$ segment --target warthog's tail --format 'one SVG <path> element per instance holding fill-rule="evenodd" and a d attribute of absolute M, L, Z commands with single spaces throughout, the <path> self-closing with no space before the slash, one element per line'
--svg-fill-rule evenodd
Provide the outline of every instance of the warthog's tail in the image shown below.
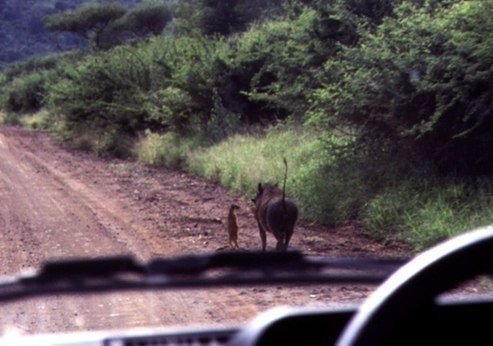
<path fill-rule="evenodd" d="M 283 159 L 285 167 L 285 173 L 283 185 L 282 196 L 282 200 L 284 211 L 285 212 L 287 212 L 287 209 L 285 200 L 286 194 L 285 195 L 287 177 L 288 169 L 287 159 L 284 157 Z"/>

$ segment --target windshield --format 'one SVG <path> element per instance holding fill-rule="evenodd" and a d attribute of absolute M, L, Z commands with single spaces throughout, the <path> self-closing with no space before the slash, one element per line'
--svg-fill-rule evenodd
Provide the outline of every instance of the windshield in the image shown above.
<path fill-rule="evenodd" d="M 4 127 L 0 136 L 0 148 L 3 198 L 7 207 L 3 209 L 4 232 L 2 258 L 4 274 L 15 275 L 32 268 L 40 269 L 44 262 L 64 259 L 132 254 L 137 260 L 146 261 L 156 257 L 169 257 L 186 254 L 216 253 L 227 250 L 227 233 L 224 223 L 228 210 L 223 208 L 236 200 L 216 184 L 189 177 L 180 172 L 162 171 L 130 162 L 102 159 L 80 152 L 66 151 L 60 148 L 44 133 L 27 132 L 21 129 Z M 207 324 L 229 325 L 248 321 L 261 311 L 278 306 L 335 306 L 362 301 L 375 285 L 314 286 L 274 285 L 242 288 L 199 290 L 187 290 L 180 292 L 119 293 L 76 297 L 66 296 L 31 298 L 25 303 L 9 302 L 2 316 L 3 325 L 9 330 L 16 326 L 23 332 L 47 332 L 57 330 L 73 330 L 117 328 L 124 325 L 132 327 Z M 379 255 L 401 255 L 399 245 L 383 246 L 355 232 L 356 225 L 349 225 L 334 232 L 321 232 L 319 227 L 298 225 L 292 244 L 293 248 L 304 248 L 305 254 L 316 255 L 353 256 L 371 253 L 379 248 Z M 259 250 L 258 231 L 247 202 L 242 202 L 238 214 L 242 225 L 239 243 L 244 250 Z M 353 239 L 346 237 L 349 232 L 353 233 Z"/>
<path fill-rule="evenodd" d="M 5 282 L 48 262 L 85 258 L 93 259 L 129 255 L 139 263 L 185 255 L 298 250 L 310 258 L 399 258 L 403 261 L 447 238 L 491 222 L 493 199 L 491 142 L 492 79 L 490 30 L 493 24 L 492 2 L 456 0 L 444 1 L 305 0 L 247 1 L 164 0 L 142 1 L 68 1 L 0 0 L 0 263 Z M 245 323 L 262 311 L 278 306 L 323 307 L 357 305 L 376 289 L 376 283 L 302 284 L 294 283 L 255 284 L 187 289 L 47 295 L 5 302 L 0 319 L 3 334 L 199 325 L 231 326 Z M 489 292 L 489 279 L 481 279 L 456 294 Z"/>

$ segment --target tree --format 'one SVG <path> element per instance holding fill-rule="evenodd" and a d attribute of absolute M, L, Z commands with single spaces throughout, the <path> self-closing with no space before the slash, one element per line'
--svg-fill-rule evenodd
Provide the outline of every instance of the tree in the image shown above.
<path fill-rule="evenodd" d="M 144 36 L 148 34 L 159 35 L 173 17 L 169 8 L 166 4 L 156 1 L 144 1 L 126 15 L 127 21 L 127 27 L 134 33 L 138 35 Z"/>
<path fill-rule="evenodd" d="M 107 49 L 124 42 L 129 39 L 151 35 L 159 35 L 163 30 L 172 18 L 170 10 L 166 4 L 156 0 L 149 0 L 141 3 L 134 8 L 129 10 L 119 3 L 95 4 L 90 5 L 71 11 L 67 11 L 45 18 L 45 24 L 49 31 L 70 32 L 78 35 L 86 39 L 94 49 Z"/>
<path fill-rule="evenodd" d="M 62 32 L 70 32 L 80 36 L 86 39 L 94 49 L 98 49 L 107 48 L 108 44 L 103 39 L 105 30 L 118 19 L 124 16 L 127 11 L 126 7 L 118 3 L 107 3 L 105 4 L 93 4 L 46 17 L 44 21 L 46 28 L 51 31 Z"/>
<path fill-rule="evenodd" d="M 282 13 L 284 0 L 273 0 L 269 1 L 261 0 L 181 0 L 176 7 L 176 14 L 180 19 L 185 21 L 187 26 L 184 30 L 190 30 L 189 25 L 194 28 L 198 28 L 201 33 L 207 35 L 216 35 L 227 36 L 231 34 L 245 31 L 252 22 L 261 21 L 266 18 Z"/>
<path fill-rule="evenodd" d="M 122 17 L 117 20 L 111 27 L 112 34 L 130 37 L 144 37 L 150 35 L 157 35 L 161 34 L 165 27 L 172 19 L 172 14 L 168 5 L 160 1 L 154 0 L 148 0 L 139 4 L 134 8 L 130 10 Z M 121 39 L 126 40 L 123 36 Z"/>

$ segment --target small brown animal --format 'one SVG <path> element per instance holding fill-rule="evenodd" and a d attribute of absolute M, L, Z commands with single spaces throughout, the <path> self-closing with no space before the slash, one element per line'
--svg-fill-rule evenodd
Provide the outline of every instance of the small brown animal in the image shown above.
<path fill-rule="evenodd" d="M 267 183 L 263 185 L 259 182 L 258 187 L 257 196 L 251 200 L 255 203 L 254 214 L 258 224 L 260 236 L 262 244 L 262 250 L 266 251 L 266 232 L 272 233 L 277 241 L 276 251 L 286 251 L 293 233 L 298 216 L 298 209 L 295 203 L 285 196 L 285 189 L 287 174 L 287 163 L 285 159 L 286 170 L 283 189 L 281 190 L 276 184 Z"/>
<path fill-rule="evenodd" d="M 239 248 L 237 241 L 238 239 L 238 232 L 239 228 L 237 216 L 235 212 L 237 210 L 241 208 L 239 206 L 235 204 L 231 204 L 228 215 L 227 222 L 227 227 L 229 238 L 229 244 L 231 248 Z"/>

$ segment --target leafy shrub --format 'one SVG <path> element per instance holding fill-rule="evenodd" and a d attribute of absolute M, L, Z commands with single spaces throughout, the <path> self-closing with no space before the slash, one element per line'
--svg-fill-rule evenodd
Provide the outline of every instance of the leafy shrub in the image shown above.
<path fill-rule="evenodd" d="M 162 134 L 158 134 L 147 131 L 144 137 L 141 138 L 137 144 L 136 149 L 136 153 L 139 160 L 145 164 L 162 166 L 180 169 L 185 167 L 188 160 L 188 156 L 192 150 L 196 145 L 192 139 L 185 139 L 172 133 Z"/>
<path fill-rule="evenodd" d="M 316 11 L 310 9 L 306 9 L 294 19 L 290 18 L 262 23 L 254 26 L 238 38 L 236 44 L 233 75 L 240 77 L 235 78 L 241 83 L 238 87 L 248 98 L 249 104 L 245 104 L 242 110 L 250 121 L 272 121 L 279 117 L 294 116 L 303 118 L 307 109 L 309 95 L 316 82 L 315 72 L 327 53 L 331 44 L 330 41 L 324 42 L 318 37 L 315 28 L 319 19 Z"/>
<path fill-rule="evenodd" d="M 112 157 L 123 158 L 127 158 L 132 156 L 134 143 L 133 138 L 124 133 L 118 131 L 113 129 L 107 132 L 100 134 L 99 142 L 96 142 L 96 145 L 93 149 L 93 151 L 100 155 L 110 154 Z"/>
<path fill-rule="evenodd" d="M 48 95 L 49 105 L 59 121 L 64 123 L 63 130 L 70 131 L 76 134 L 85 128 L 102 133 L 114 133 L 115 131 L 127 136 L 133 136 L 140 130 L 148 126 L 147 121 L 149 112 L 146 108 L 147 93 L 150 88 L 150 75 L 149 66 L 151 57 L 140 51 L 131 48 L 119 47 L 108 53 L 91 55 L 76 65 L 67 67 L 65 71 L 65 77 L 50 87 Z"/>
<path fill-rule="evenodd" d="M 176 37 L 167 35 L 153 40 L 148 48 L 155 56 L 155 62 L 152 73 L 153 91 L 149 99 L 153 109 L 151 116 L 152 119 L 168 130 L 182 134 L 200 133 L 210 120 L 211 113 L 215 106 L 214 95 L 214 90 L 218 90 L 219 98 L 223 97 L 221 93 L 224 89 L 218 86 L 219 82 L 220 69 L 227 68 L 228 56 L 230 52 L 228 45 L 223 39 L 211 39 L 195 36 L 180 36 Z"/>
<path fill-rule="evenodd" d="M 215 143 L 231 136 L 238 132 L 241 118 L 239 114 L 233 113 L 224 106 L 216 88 L 213 88 L 213 106 L 209 120 L 202 135 L 209 141 Z"/>
<path fill-rule="evenodd" d="M 0 76 L 0 108 L 9 113 L 33 113 L 37 112 L 46 105 L 46 96 L 51 84 L 55 83 L 60 77 L 62 66 L 72 63 L 79 58 L 79 54 L 67 53 L 69 54 L 52 55 L 44 57 L 36 57 L 23 62 L 16 63 L 8 66 Z"/>
<path fill-rule="evenodd" d="M 19 77 L 41 71 L 51 70 L 57 67 L 60 59 L 68 59 L 71 54 L 65 54 L 61 55 L 51 55 L 39 57 L 32 58 L 22 62 L 19 62 L 8 65 L 2 72 L 3 80 L 2 84 L 10 82 Z"/>
<path fill-rule="evenodd" d="M 180 23 L 179 27 L 183 30 L 199 30 L 202 34 L 210 36 L 219 35 L 229 35 L 246 30 L 251 22 L 261 21 L 265 18 L 271 17 L 281 13 L 284 2 L 283 0 L 273 0 L 269 1 L 257 0 L 243 0 L 221 1 L 199 0 L 182 0 L 175 7 L 175 13 Z"/>
<path fill-rule="evenodd" d="M 23 115 L 19 117 L 19 121 L 21 126 L 31 129 L 50 129 L 51 123 L 51 117 L 49 113 L 45 108 L 37 112 L 27 115 Z"/>
<path fill-rule="evenodd" d="M 19 125 L 21 124 L 21 120 L 19 115 L 14 113 L 0 113 L 0 124 Z"/>
<path fill-rule="evenodd" d="M 43 106 L 44 102 L 45 89 L 47 84 L 48 74 L 40 72 L 42 73 L 32 73 L 12 80 L 7 86 L 2 89 L 3 94 L 1 98 L 2 102 L 2 108 L 8 112 L 20 113 L 33 112 L 38 110 Z"/>
<path fill-rule="evenodd" d="M 190 131 L 189 124 L 194 121 L 192 119 L 194 113 L 192 107 L 192 98 L 187 91 L 173 86 L 169 86 L 153 92 L 150 104 L 150 111 L 149 118 L 159 124 L 164 128 L 170 131 L 184 134 Z"/>
<path fill-rule="evenodd" d="M 362 26 L 359 44 L 354 47 L 345 47 L 337 60 L 326 61 L 323 83 L 327 85 L 314 93 L 312 119 L 326 125 L 328 129 L 341 128 L 350 128 L 358 131 L 358 140 L 365 146 L 398 152 L 402 147 L 427 162 L 434 162 L 444 173 L 477 175 L 493 171 L 493 158 L 490 149 L 491 142 L 493 98 L 489 87 L 493 71 L 493 66 L 486 52 L 493 49 L 493 42 L 487 34 L 493 26 L 493 3 L 481 1 L 451 1 L 440 5 L 431 2 L 421 6 L 406 1 L 395 9 L 395 16 L 385 18 L 375 31 L 367 30 Z"/>
<path fill-rule="evenodd" d="M 93 3 L 73 10 L 69 10 L 61 13 L 54 14 L 45 18 L 45 26 L 49 31 L 64 32 L 68 32 L 73 33 L 82 37 L 90 43 L 92 47 L 97 49 L 108 48 L 112 44 L 103 40 L 106 29 L 114 22 L 123 16 L 126 12 L 125 6 L 116 2 L 103 4 Z"/>

